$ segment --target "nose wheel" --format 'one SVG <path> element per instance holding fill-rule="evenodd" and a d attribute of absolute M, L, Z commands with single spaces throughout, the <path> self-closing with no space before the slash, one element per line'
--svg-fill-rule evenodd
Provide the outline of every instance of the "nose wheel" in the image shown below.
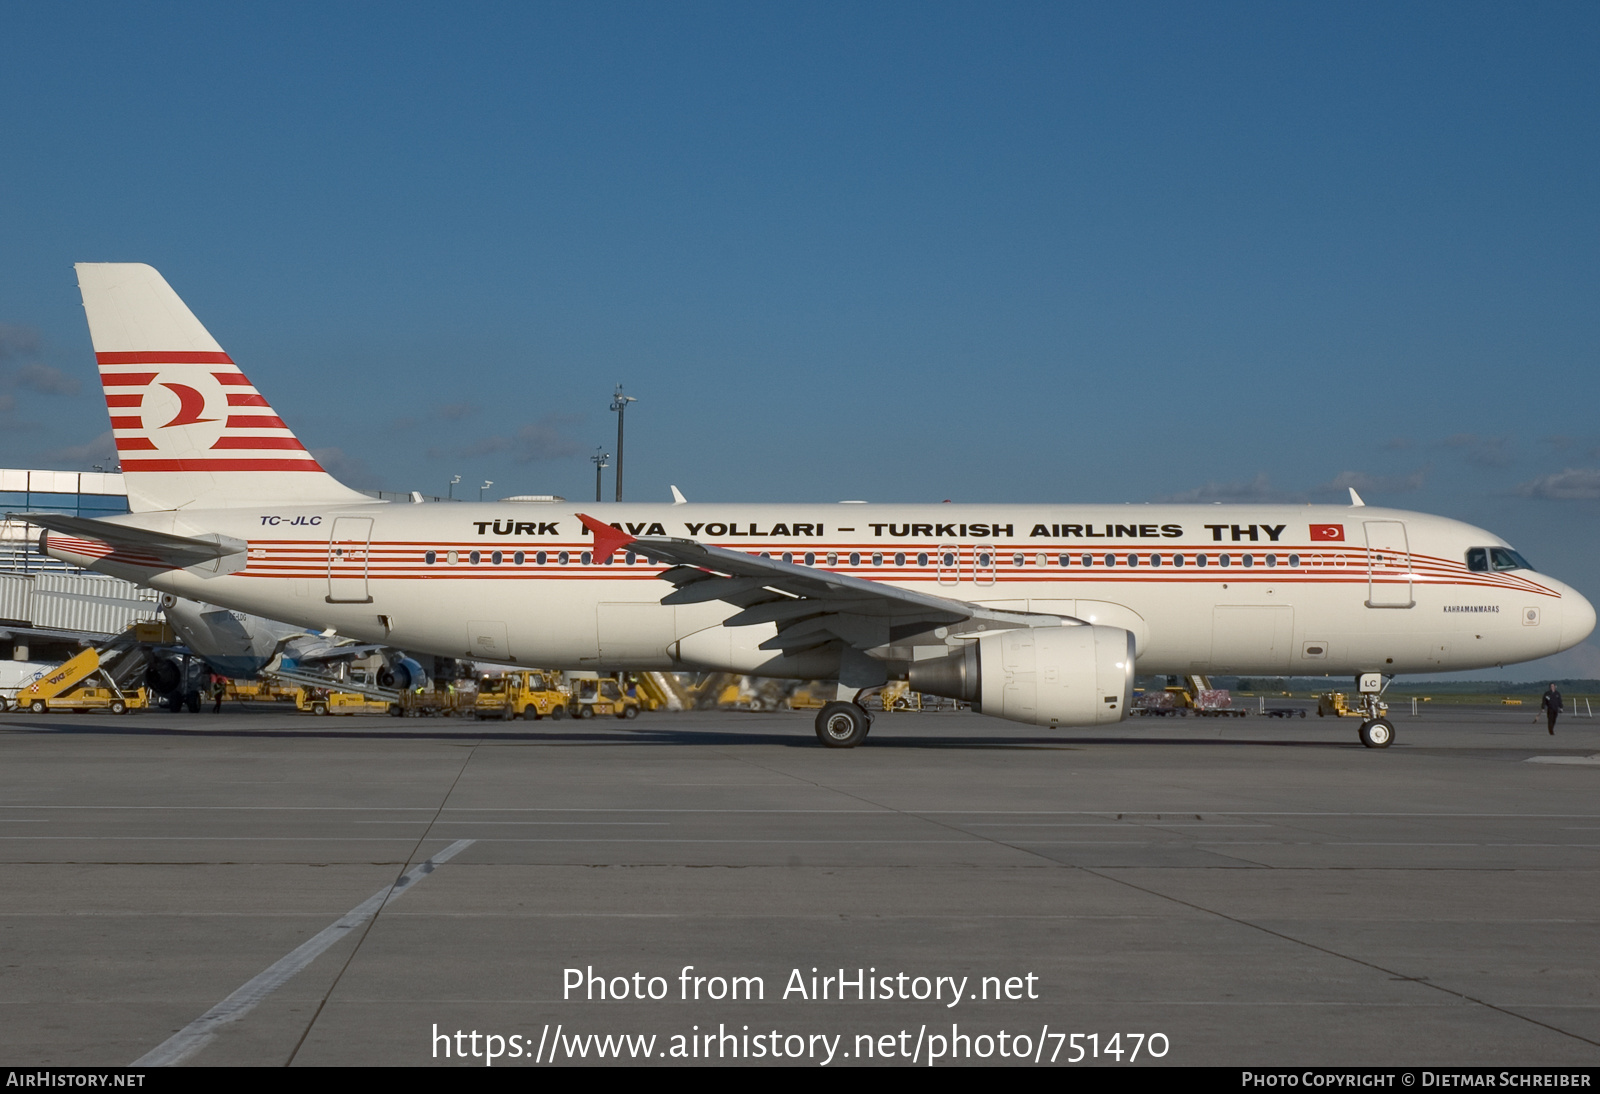
<path fill-rule="evenodd" d="M 1395 734 L 1394 726 L 1386 718 L 1377 718 L 1363 721 L 1359 728 L 1359 737 L 1362 744 L 1369 748 L 1387 748 L 1393 742 Z"/>

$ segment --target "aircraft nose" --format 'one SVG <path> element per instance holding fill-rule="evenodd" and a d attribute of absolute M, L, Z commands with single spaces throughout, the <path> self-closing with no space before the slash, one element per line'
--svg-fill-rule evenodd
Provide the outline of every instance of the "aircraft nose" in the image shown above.
<path fill-rule="evenodd" d="M 1575 590 L 1569 588 L 1562 594 L 1562 623 L 1561 648 L 1565 649 L 1576 645 L 1589 636 L 1596 626 L 1596 611 L 1590 601 Z"/>

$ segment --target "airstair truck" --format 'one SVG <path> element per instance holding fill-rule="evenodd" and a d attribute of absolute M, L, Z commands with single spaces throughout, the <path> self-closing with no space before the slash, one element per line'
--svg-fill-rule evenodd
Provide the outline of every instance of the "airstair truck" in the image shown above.
<path fill-rule="evenodd" d="M 17 706 L 39 715 L 53 709 L 80 712 L 103 710 L 119 715 L 148 706 L 147 694 L 143 688 L 121 689 L 104 666 L 99 649 L 87 648 L 65 663 L 19 689 L 15 701 Z M 100 678 L 99 683 L 93 682 L 97 674 Z"/>

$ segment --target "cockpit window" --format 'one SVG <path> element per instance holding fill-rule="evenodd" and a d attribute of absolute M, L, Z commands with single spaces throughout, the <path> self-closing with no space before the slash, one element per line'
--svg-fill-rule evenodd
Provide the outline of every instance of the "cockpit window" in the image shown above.
<path fill-rule="evenodd" d="M 1508 571 L 1522 569 L 1534 569 L 1519 553 L 1509 548 L 1497 547 L 1489 548 L 1472 548 L 1467 551 L 1466 559 L 1468 568 L 1471 572 Z"/>
<path fill-rule="evenodd" d="M 1504 571 L 1520 569 L 1533 569 L 1525 559 L 1512 549 L 1500 547 L 1493 547 L 1489 549 L 1492 568 L 1496 571 Z"/>

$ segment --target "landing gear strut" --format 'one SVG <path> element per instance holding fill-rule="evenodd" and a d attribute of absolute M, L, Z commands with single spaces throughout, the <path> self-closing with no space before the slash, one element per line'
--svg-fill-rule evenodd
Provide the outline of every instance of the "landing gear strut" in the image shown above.
<path fill-rule="evenodd" d="M 1383 679 L 1381 688 L 1374 692 L 1363 692 L 1360 697 L 1360 705 L 1366 716 L 1359 726 L 1358 737 L 1366 748 L 1388 748 L 1395 738 L 1395 728 L 1385 715 L 1387 708 L 1380 700 L 1382 695 L 1394 678 L 1390 676 Z"/>
<path fill-rule="evenodd" d="M 870 729 L 871 720 L 866 710 L 853 701 L 835 701 L 826 704 L 818 713 L 815 723 L 816 735 L 824 746 L 832 748 L 853 748 L 864 741 Z"/>

